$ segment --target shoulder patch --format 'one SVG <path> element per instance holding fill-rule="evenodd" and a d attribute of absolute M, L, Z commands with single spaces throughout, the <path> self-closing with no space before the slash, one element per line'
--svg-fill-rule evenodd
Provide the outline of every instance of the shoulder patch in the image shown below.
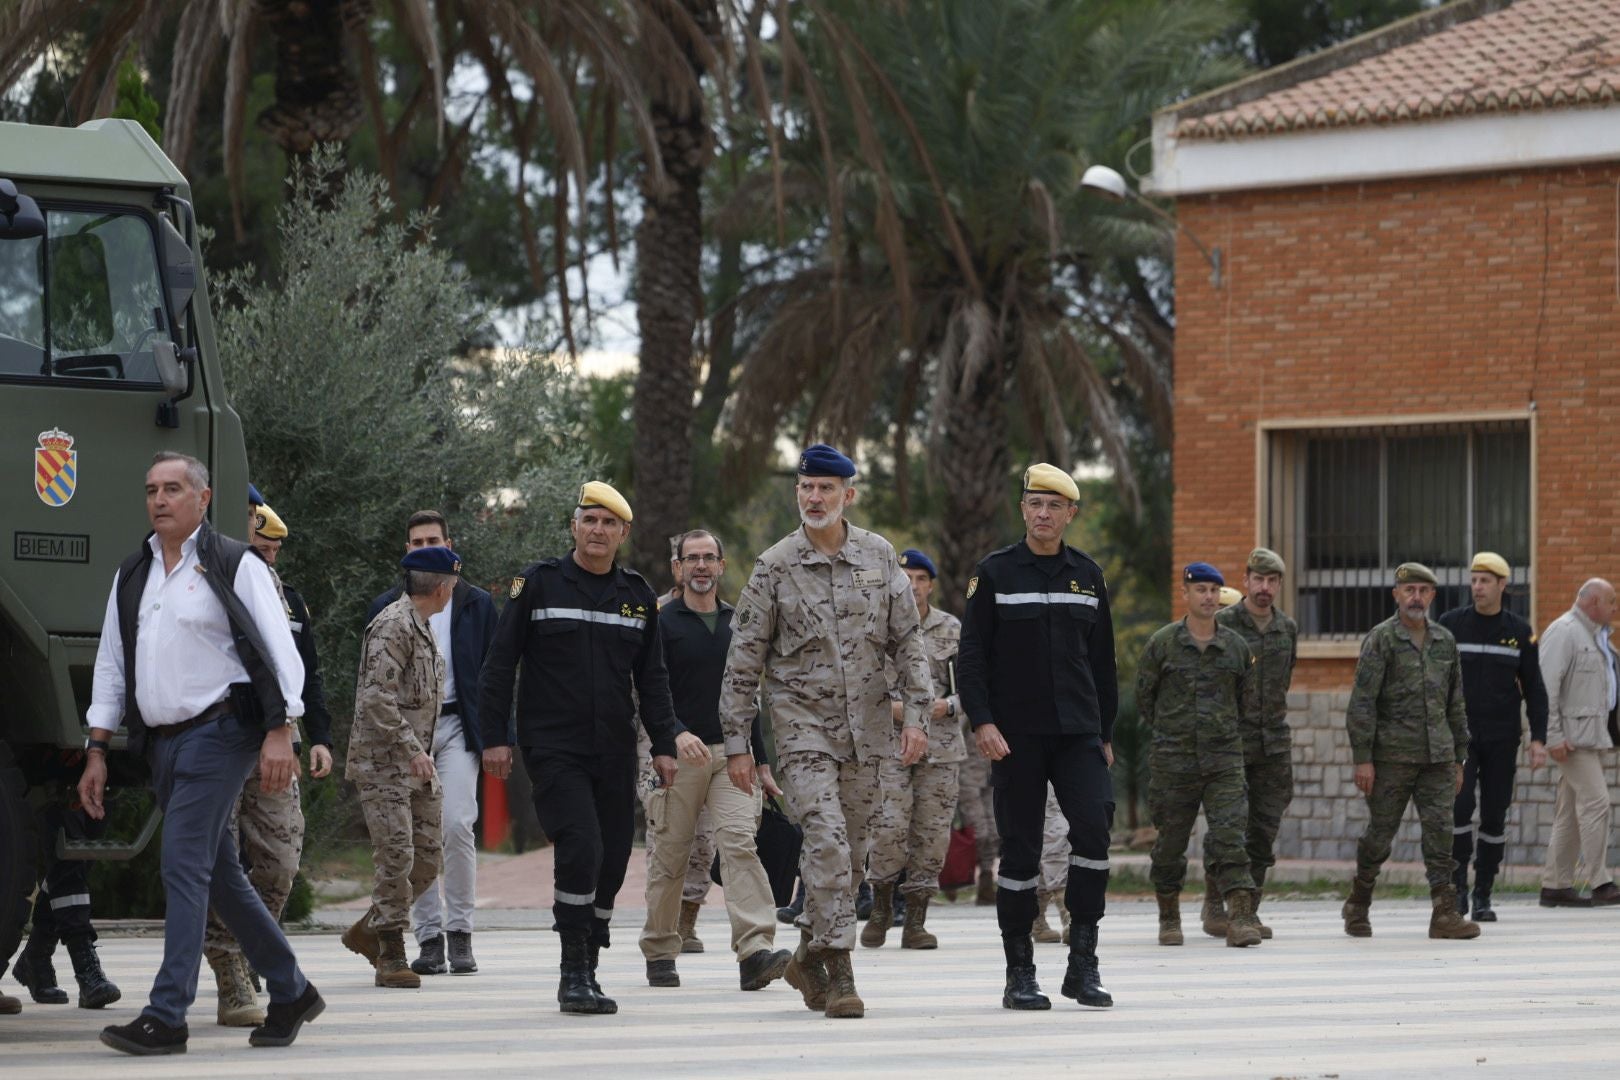
<path fill-rule="evenodd" d="M 524 588 L 526 580 L 523 576 L 513 577 L 509 592 L 509 598 L 514 599 L 518 598 Z"/>
<path fill-rule="evenodd" d="M 966 598 L 970 599 L 975 595 L 979 582 L 979 576 L 974 576 L 969 580 L 966 590 Z"/>

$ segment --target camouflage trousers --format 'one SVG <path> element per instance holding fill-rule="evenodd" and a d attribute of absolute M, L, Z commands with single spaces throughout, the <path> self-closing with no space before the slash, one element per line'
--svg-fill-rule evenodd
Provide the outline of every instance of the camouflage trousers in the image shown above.
<path fill-rule="evenodd" d="M 374 850 L 374 883 L 372 904 L 368 912 L 368 924 L 377 931 L 409 931 L 411 906 L 439 876 L 442 860 L 442 790 L 436 779 L 425 789 L 398 783 L 357 782 L 362 811 Z"/>
<path fill-rule="evenodd" d="M 1393 841 L 1409 802 L 1415 803 L 1421 827 L 1421 846 L 1427 881 L 1432 888 L 1450 884 L 1454 867 L 1452 855 L 1452 820 L 1458 767 L 1453 763 L 1425 764 L 1374 762 L 1375 776 L 1371 793 L 1367 797 L 1369 820 L 1357 847 L 1357 876 L 1372 882 L 1390 855 Z"/>
<path fill-rule="evenodd" d="M 1262 887 L 1269 870 L 1275 863 L 1274 847 L 1284 814 L 1293 797 L 1294 785 L 1291 755 L 1278 755 L 1261 762 L 1249 763 L 1244 766 L 1248 795 L 1248 817 L 1246 847 L 1255 888 Z M 1205 856 L 1205 872 L 1213 876 L 1214 872 L 1210 851 L 1206 843 Z"/>
<path fill-rule="evenodd" d="M 305 825 L 298 782 L 295 777 L 287 790 L 277 793 L 262 792 L 257 765 L 245 783 L 227 827 L 227 835 L 238 838 L 239 852 L 250 882 L 273 919 L 280 920 L 299 867 L 305 833 Z M 210 907 L 205 933 L 204 954 L 211 965 L 242 950 L 215 911 Z"/>
<path fill-rule="evenodd" d="M 1045 814 L 1042 850 L 1040 864 L 1040 890 L 1049 894 L 1065 892 L 1070 864 L 1071 846 L 1068 838 L 1069 825 L 1058 802 L 1054 788 L 1049 783 Z"/>
<path fill-rule="evenodd" d="M 1187 868 L 1186 852 L 1201 804 L 1208 826 L 1204 841 L 1207 868 L 1221 893 L 1254 888 L 1246 847 L 1246 831 L 1249 813 L 1244 770 L 1240 766 L 1208 774 L 1154 771 L 1150 776 L 1148 790 L 1149 813 L 1158 834 L 1152 849 L 1150 877 L 1158 894 L 1169 894 L 1181 891 Z"/>
<path fill-rule="evenodd" d="M 694 829 L 689 856 L 685 870 L 681 898 L 683 902 L 704 904 L 712 884 L 711 871 L 717 850 L 715 833 L 706 805 L 699 813 Z M 659 790 L 649 761 L 638 777 L 637 791 L 643 806 L 644 814 L 648 811 L 652 795 Z M 649 822 L 645 837 L 645 852 L 648 874 L 651 875 L 655 864 L 656 833 Z"/>
<path fill-rule="evenodd" d="M 825 752 L 803 751 L 781 753 L 776 769 L 790 810 L 805 833 L 800 858 L 800 875 L 805 887 L 805 905 L 797 925 L 810 931 L 810 947 L 853 950 L 856 939 L 855 895 L 862 877 L 870 824 L 877 810 L 880 790 L 876 762 L 840 761 Z"/>
<path fill-rule="evenodd" d="M 990 761 L 978 752 L 969 737 L 967 759 L 960 764 L 959 773 L 958 805 L 964 824 L 974 831 L 977 863 L 981 870 L 991 870 L 999 854 L 1000 842 L 995 823 L 992 789 L 990 785 Z"/>
<path fill-rule="evenodd" d="M 901 892 L 931 894 L 938 889 L 939 877 L 947 853 L 959 789 L 958 764 L 921 762 L 908 768 L 895 759 L 884 758 L 877 767 L 883 803 L 872 824 L 869 857 L 869 878 L 875 883 L 893 883 L 904 870 L 906 877 Z"/>

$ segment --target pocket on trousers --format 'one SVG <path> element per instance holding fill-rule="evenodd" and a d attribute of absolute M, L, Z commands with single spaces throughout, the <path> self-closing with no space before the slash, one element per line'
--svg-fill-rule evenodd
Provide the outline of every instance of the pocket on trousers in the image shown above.
<path fill-rule="evenodd" d="M 648 831 L 660 830 L 667 820 L 668 809 L 667 804 L 669 789 L 665 787 L 660 787 L 653 790 L 649 795 L 645 804 L 645 814 Z"/>

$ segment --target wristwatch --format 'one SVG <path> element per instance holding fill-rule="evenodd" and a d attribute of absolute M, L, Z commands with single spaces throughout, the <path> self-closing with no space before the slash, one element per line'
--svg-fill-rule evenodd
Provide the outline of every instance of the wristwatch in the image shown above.
<path fill-rule="evenodd" d="M 947 708 L 947 716 L 954 717 L 957 713 L 957 706 L 953 698 L 947 696 L 946 700 Z"/>
<path fill-rule="evenodd" d="M 99 738 L 94 735 L 90 735 L 86 739 L 84 751 L 99 750 L 105 753 L 110 750 L 110 739 Z"/>

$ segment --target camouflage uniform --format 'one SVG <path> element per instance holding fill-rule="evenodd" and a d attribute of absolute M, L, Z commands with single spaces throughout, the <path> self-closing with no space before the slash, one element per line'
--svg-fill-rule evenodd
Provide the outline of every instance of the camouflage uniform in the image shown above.
<path fill-rule="evenodd" d="M 1374 786 L 1367 798 L 1370 819 L 1357 847 L 1357 878 L 1371 883 L 1387 857 L 1409 800 L 1416 804 L 1421 827 L 1421 843 L 1427 879 L 1433 889 L 1452 884 L 1452 817 L 1458 765 L 1466 759 L 1469 738 L 1462 688 L 1460 658 L 1452 633 L 1430 618 L 1421 650 L 1396 615 L 1374 627 L 1363 643 L 1346 719 L 1355 764 L 1374 764 Z"/>
<path fill-rule="evenodd" d="M 762 554 L 738 600 L 720 706 L 727 755 L 750 753 L 757 692 L 772 715 L 780 783 L 805 834 L 800 867 L 807 897 L 799 925 L 809 929 L 812 949 L 851 950 L 855 943 L 855 896 L 870 819 L 879 802 L 878 762 L 899 755 L 884 666 L 886 656 L 898 664 L 906 726 L 927 732 L 933 691 L 915 602 L 893 547 L 879 535 L 848 524 L 845 545 L 832 557 L 816 551 L 802 527 Z"/>
<path fill-rule="evenodd" d="M 420 616 L 409 596 L 402 596 L 378 614 L 365 631 L 345 778 L 355 783 L 374 850 L 375 882 L 367 924 L 378 932 L 409 930 L 411 905 L 437 878 L 441 865 L 442 789 L 437 777 L 424 781 L 411 776 L 408 763 L 419 754 L 429 752 L 442 701 L 444 664 L 427 621 Z"/>
<path fill-rule="evenodd" d="M 1057 800 L 1055 788 L 1048 784 L 1043 843 L 1040 864 L 1040 881 L 1039 892 L 1061 897 L 1066 887 L 1070 858 L 1072 850 L 1068 837 L 1069 826 Z"/>
<path fill-rule="evenodd" d="M 1200 650 L 1183 620 L 1163 627 L 1149 639 L 1138 667 L 1137 699 L 1142 721 L 1151 729 L 1149 811 L 1158 833 L 1151 855 L 1151 878 L 1159 895 L 1179 893 L 1187 867 L 1185 853 L 1201 802 L 1208 827 L 1205 839 L 1206 858 L 1221 893 L 1253 888 L 1245 837 L 1248 818 L 1241 715 L 1254 709 L 1257 684 L 1254 658 L 1240 634 L 1217 624 L 1215 639 Z"/>
<path fill-rule="evenodd" d="M 931 895 L 936 891 L 949 844 L 959 785 L 958 769 L 967 755 L 960 724 L 941 722 L 930 726 L 928 750 L 923 759 L 908 768 L 892 756 L 881 759 L 878 772 L 884 803 L 872 830 L 869 870 L 873 884 L 894 882 L 904 870 L 907 879 L 899 891 Z M 949 664 L 957 655 L 961 629 L 959 619 L 932 606 L 921 624 L 922 638 L 929 657 L 935 697 L 946 697 L 950 692 Z M 894 664 L 886 664 L 892 700 L 900 700 L 900 681 Z"/>
<path fill-rule="evenodd" d="M 1274 607 L 1271 621 L 1262 633 L 1243 603 L 1239 602 L 1217 613 L 1216 622 L 1241 634 L 1256 660 L 1258 710 L 1243 715 L 1244 768 L 1248 795 L 1247 851 L 1256 889 L 1263 886 L 1267 873 L 1275 862 L 1274 847 L 1283 817 L 1293 795 L 1294 785 L 1291 755 L 1292 740 L 1287 720 L 1287 697 L 1297 656 L 1298 627 L 1294 620 Z M 1206 869 L 1211 867 L 1206 850 Z"/>
<path fill-rule="evenodd" d="M 990 782 L 990 761 L 978 749 L 968 721 L 964 717 L 962 723 L 966 744 L 965 757 L 959 770 L 958 807 L 964 824 L 974 832 L 977 865 L 981 872 L 991 871 L 999 854 L 1000 842 L 995 823 Z"/>

